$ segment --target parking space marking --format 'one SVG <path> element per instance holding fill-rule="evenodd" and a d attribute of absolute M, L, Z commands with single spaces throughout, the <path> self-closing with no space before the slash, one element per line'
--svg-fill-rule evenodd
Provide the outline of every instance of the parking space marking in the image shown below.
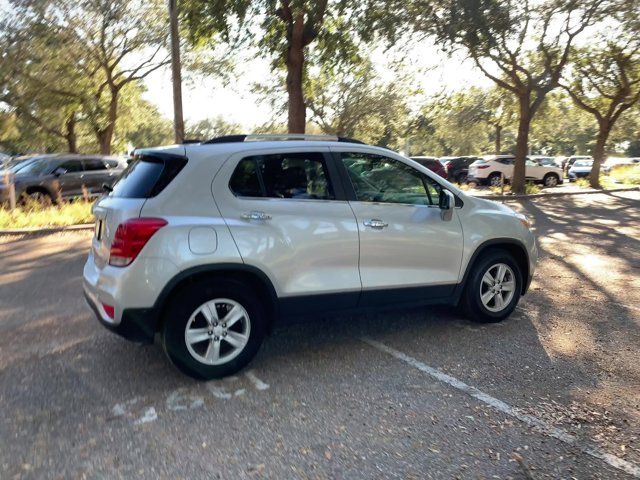
<path fill-rule="evenodd" d="M 374 348 L 402 361 L 439 381 L 444 383 L 473 397 L 494 409 L 518 420 L 548 436 L 555 438 L 580 450 L 581 452 L 603 461 L 615 468 L 640 479 L 640 466 L 608 453 L 595 446 L 582 445 L 577 443 L 576 437 L 565 430 L 554 426 L 534 416 L 524 413 L 502 401 L 462 381 L 424 363 L 402 352 L 370 338 L 364 336 L 361 340 Z"/>

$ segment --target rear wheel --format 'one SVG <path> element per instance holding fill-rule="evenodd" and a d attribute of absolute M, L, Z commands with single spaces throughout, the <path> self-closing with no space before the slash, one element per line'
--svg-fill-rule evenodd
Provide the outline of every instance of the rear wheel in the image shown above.
<path fill-rule="evenodd" d="M 172 299 L 164 317 L 164 323 L 162 333 L 162 344 L 169 359 L 183 372 L 192 377 L 205 380 L 227 376 L 237 372 L 249 363 L 257 352 L 264 338 L 266 330 L 266 319 L 263 306 L 245 285 L 239 282 L 227 280 L 216 280 L 209 283 L 199 283 L 183 289 Z"/>
<path fill-rule="evenodd" d="M 500 173 L 493 173 L 489 175 L 488 180 L 490 185 L 496 187 L 497 187 L 501 186 L 502 180 L 501 182 L 501 177 Z"/>
<path fill-rule="evenodd" d="M 498 322 L 509 316 L 515 308 L 519 300 L 522 289 L 522 275 L 516 261 L 508 252 L 501 250 L 492 250 L 482 257 L 473 267 L 466 284 L 462 299 L 462 305 L 465 311 L 473 320 L 484 323 Z"/>
<path fill-rule="evenodd" d="M 38 190 L 34 190 L 26 193 L 23 198 L 24 202 L 28 202 L 35 203 L 41 205 L 49 205 L 53 204 L 53 199 L 49 193 L 45 191 Z"/>

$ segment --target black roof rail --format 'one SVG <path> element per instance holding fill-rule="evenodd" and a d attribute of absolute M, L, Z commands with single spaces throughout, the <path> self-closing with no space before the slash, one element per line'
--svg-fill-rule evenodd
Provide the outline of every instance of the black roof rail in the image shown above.
<path fill-rule="evenodd" d="M 297 134 L 237 134 L 233 135 L 227 135 L 213 138 L 201 143 L 204 144 L 234 143 L 249 141 L 257 141 L 290 140 L 306 140 L 335 141 L 347 143 L 365 144 L 365 142 L 346 137 L 341 137 L 329 135 Z"/>
<path fill-rule="evenodd" d="M 201 143 L 204 144 L 232 143 L 243 142 L 247 136 L 246 134 L 238 134 L 236 135 L 227 135 L 213 138 Z"/>

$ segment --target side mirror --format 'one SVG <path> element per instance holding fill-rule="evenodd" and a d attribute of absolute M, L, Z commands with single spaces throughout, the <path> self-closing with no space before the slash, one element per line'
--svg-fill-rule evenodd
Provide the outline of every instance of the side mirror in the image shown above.
<path fill-rule="evenodd" d="M 453 194 L 449 191 L 443 188 L 440 193 L 439 200 L 439 206 L 441 213 L 442 220 L 446 221 L 450 221 L 453 215 L 453 211 L 455 207 L 455 198 Z"/>
<path fill-rule="evenodd" d="M 53 175 L 57 177 L 58 177 L 67 173 L 67 171 L 65 168 L 59 167 L 53 171 Z"/>

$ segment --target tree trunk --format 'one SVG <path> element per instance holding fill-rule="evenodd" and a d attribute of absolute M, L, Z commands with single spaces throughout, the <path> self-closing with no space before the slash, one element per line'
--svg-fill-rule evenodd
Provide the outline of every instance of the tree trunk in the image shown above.
<path fill-rule="evenodd" d="M 173 95 L 174 117 L 174 139 L 177 144 L 183 143 L 185 137 L 182 100 L 181 79 L 181 68 L 180 49 L 178 17 L 177 0 L 168 0 L 169 13 L 170 19 L 171 47 L 171 61 L 172 75 Z"/>
<path fill-rule="evenodd" d="M 65 123 L 65 139 L 67 143 L 69 153 L 77 153 L 77 136 L 75 132 L 76 118 L 74 111 L 69 117 Z"/>
<path fill-rule="evenodd" d="M 529 99 L 530 95 L 526 94 L 519 98 L 520 105 L 518 130 L 516 146 L 513 177 L 511 181 L 511 189 L 513 193 L 520 194 L 525 194 L 526 157 L 528 153 L 528 139 L 532 114 L 530 108 Z"/>
<path fill-rule="evenodd" d="M 501 134 L 503 127 L 499 125 L 495 125 L 495 155 L 500 155 L 501 151 Z"/>
<path fill-rule="evenodd" d="M 119 90 L 114 87 L 111 91 L 111 97 L 107 119 L 108 119 L 107 125 L 105 128 L 101 129 L 96 132 L 100 150 L 100 153 L 104 155 L 111 155 L 111 145 L 117 119 L 118 103 L 118 98 Z"/>
<path fill-rule="evenodd" d="M 609 123 L 605 120 L 599 122 L 599 130 L 595 145 L 592 152 L 593 159 L 594 159 L 591 171 L 589 175 L 589 182 L 591 187 L 597 189 L 602 188 L 599 181 L 601 165 L 606 159 L 605 150 L 607 140 L 611 129 Z"/>
<path fill-rule="evenodd" d="M 305 133 L 306 115 L 306 108 L 303 93 L 304 50 L 303 36 L 304 22 L 303 14 L 299 14 L 293 21 L 286 60 L 287 72 L 286 84 L 288 95 L 288 129 L 289 133 Z"/>

